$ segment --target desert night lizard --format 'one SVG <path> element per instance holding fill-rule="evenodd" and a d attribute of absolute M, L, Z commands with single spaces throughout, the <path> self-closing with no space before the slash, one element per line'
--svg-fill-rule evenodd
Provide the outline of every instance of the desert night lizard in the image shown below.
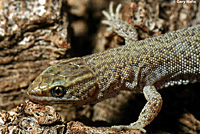
<path fill-rule="evenodd" d="M 65 60 L 55 65 L 49 67 L 41 73 L 29 87 L 27 93 L 31 101 L 42 103 L 68 103 L 80 105 L 95 103 L 116 96 L 122 90 L 129 90 L 138 93 L 143 93 L 147 101 L 139 116 L 137 121 L 128 125 L 112 126 L 112 129 L 139 129 L 144 132 L 147 131 L 143 128 L 152 122 L 159 112 L 162 106 L 162 96 L 156 91 L 169 86 L 200 82 L 200 25 L 190 27 L 161 35 L 157 37 L 150 38 L 136 42 L 137 33 L 133 26 L 124 21 L 120 20 L 119 15 L 121 4 L 118 5 L 116 9 L 116 13 L 113 12 L 113 3 L 111 2 L 109 9 L 109 13 L 103 10 L 103 13 L 107 19 L 102 21 L 105 24 L 110 26 L 108 27 L 121 36 L 124 37 L 126 45 L 99 53 Z"/>

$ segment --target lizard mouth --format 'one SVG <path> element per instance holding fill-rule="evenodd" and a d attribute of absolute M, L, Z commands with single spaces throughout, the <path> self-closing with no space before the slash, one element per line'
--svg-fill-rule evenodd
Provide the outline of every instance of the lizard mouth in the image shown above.
<path fill-rule="evenodd" d="M 65 104 L 63 103 L 68 104 L 77 104 L 77 106 L 80 102 L 81 101 L 77 98 L 67 98 L 61 97 L 63 98 L 58 98 L 46 96 L 41 96 L 31 95 L 27 93 L 30 100 L 37 103 L 44 104 Z"/>

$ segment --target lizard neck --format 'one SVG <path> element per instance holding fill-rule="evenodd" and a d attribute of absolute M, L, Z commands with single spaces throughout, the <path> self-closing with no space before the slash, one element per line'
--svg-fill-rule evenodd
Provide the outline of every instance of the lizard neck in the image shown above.
<path fill-rule="evenodd" d="M 104 99 L 112 97 L 117 95 L 120 91 L 121 90 L 131 90 L 127 88 L 126 89 L 125 83 L 128 82 L 132 83 L 133 82 L 137 83 L 138 78 L 137 72 L 135 72 L 135 70 L 140 62 L 138 61 L 143 61 L 139 58 L 139 51 L 134 51 L 132 50 L 137 49 L 133 43 L 132 45 L 128 45 L 116 48 L 93 55 L 83 57 L 83 58 L 91 69 L 94 71 L 96 79 L 97 84 L 100 89 L 98 94 L 97 99 Z M 142 92 L 137 89 L 137 85 L 134 90 L 137 92 Z"/>

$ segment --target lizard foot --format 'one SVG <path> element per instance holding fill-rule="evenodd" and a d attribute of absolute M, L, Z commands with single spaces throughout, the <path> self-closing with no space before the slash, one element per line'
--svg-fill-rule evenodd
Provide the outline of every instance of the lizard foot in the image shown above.
<path fill-rule="evenodd" d="M 118 5 L 116 9 L 116 13 L 113 12 L 113 2 L 111 2 L 109 6 L 109 13 L 103 10 L 102 12 L 103 14 L 107 19 L 108 20 L 102 20 L 102 23 L 110 26 L 110 29 L 112 29 L 112 24 L 114 21 L 115 20 L 119 20 L 119 12 L 122 6 L 121 4 Z"/>
<path fill-rule="evenodd" d="M 136 121 L 138 122 L 131 123 L 130 125 L 126 125 L 112 126 L 111 129 L 116 130 L 122 130 L 123 129 L 128 130 L 132 130 L 136 129 L 140 130 L 145 133 L 146 133 L 146 131 L 143 127 L 145 126 L 141 124 L 143 123 Z"/>

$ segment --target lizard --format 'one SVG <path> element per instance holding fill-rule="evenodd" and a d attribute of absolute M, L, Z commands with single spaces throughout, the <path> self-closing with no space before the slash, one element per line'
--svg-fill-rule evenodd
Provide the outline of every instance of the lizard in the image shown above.
<path fill-rule="evenodd" d="M 115 96 L 119 94 L 121 90 L 128 90 L 137 93 L 142 93 L 146 99 L 147 102 L 141 111 L 137 121 L 128 125 L 113 126 L 110 128 L 119 130 L 124 129 L 132 130 L 133 129 L 138 129 L 144 132 L 147 131 L 143 128 L 147 125 L 151 123 L 158 114 L 161 109 L 163 101 L 161 96 L 158 90 L 171 86 L 191 83 L 200 82 L 200 25 L 193 26 L 183 29 L 160 35 L 160 36 L 149 38 L 143 40 L 137 41 L 137 33 L 134 27 L 127 22 L 120 19 L 119 14 L 121 8 L 121 4 L 118 5 L 114 14 L 113 9 L 113 2 L 111 2 L 109 8 L 109 12 L 103 11 L 103 15 L 107 18 L 101 22 L 107 26 L 125 39 L 125 45 L 98 53 L 81 57 L 77 57 L 65 60 L 49 67 L 42 72 L 33 82 L 28 88 L 27 93 L 31 101 L 48 104 L 55 103 L 62 103 L 80 105 L 93 104 Z"/>

